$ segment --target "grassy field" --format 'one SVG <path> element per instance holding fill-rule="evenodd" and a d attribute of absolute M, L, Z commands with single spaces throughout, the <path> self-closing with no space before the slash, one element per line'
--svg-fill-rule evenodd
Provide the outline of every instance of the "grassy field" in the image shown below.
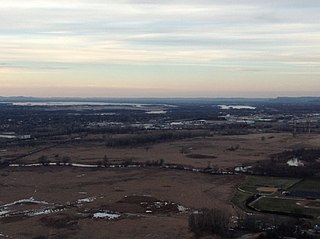
<path fill-rule="evenodd" d="M 238 188 L 237 192 L 234 195 L 232 202 L 235 205 L 239 208 L 245 211 L 249 211 L 251 210 L 246 207 L 246 199 L 255 194 L 258 193 L 256 189 L 259 187 L 276 187 L 286 189 L 297 183 L 301 179 L 289 178 L 270 177 L 260 176 L 246 176 L 244 181 L 243 182 Z"/>
<path fill-rule="evenodd" d="M 253 193 L 257 193 L 257 188 L 260 187 L 268 187 L 286 189 L 297 183 L 301 179 L 291 178 L 274 177 L 254 176 L 247 176 L 244 182 L 239 188 L 244 191 Z"/>
<path fill-rule="evenodd" d="M 320 181 L 318 180 L 309 179 L 303 180 L 296 178 L 269 177 L 261 176 L 247 176 L 243 182 L 238 188 L 238 191 L 234 195 L 232 201 L 235 205 L 241 209 L 247 211 L 251 211 L 246 205 L 246 199 L 255 194 L 258 193 L 257 188 L 261 187 L 280 188 L 284 190 L 296 191 L 305 191 L 320 192 Z M 263 197 L 250 205 L 258 210 L 266 211 L 272 213 L 290 213 L 301 214 L 314 217 L 315 221 L 320 221 L 319 214 L 320 216 L 320 208 L 319 206 L 320 202 L 312 200 L 284 198 L 281 194 L 281 192 L 267 194 L 266 192 Z"/>
<path fill-rule="evenodd" d="M 313 208 L 307 208 L 302 205 L 305 200 L 301 201 L 300 200 L 288 199 L 281 198 L 267 197 L 263 197 L 255 203 L 252 206 L 259 210 L 262 210 L 271 212 L 275 212 L 293 213 L 302 214 L 310 216 L 312 216 L 317 219 L 317 218 L 320 214 L 320 207 L 319 209 Z"/>
<path fill-rule="evenodd" d="M 298 183 L 291 188 L 290 187 L 290 191 L 305 191 L 316 192 L 320 192 L 320 180 L 314 179 L 306 179 L 308 180 L 304 180 Z"/>
<path fill-rule="evenodd" d="M 173 163 L 189 165 L 197 167 L 206 167 L 210 164 L 222 168 L 231 168 L 243 165 L 251 165 L 258 161 L 264 160 L 268 158 L 270 154 L 278 153 L 298 147 L 317 147 L 320 143 L 320 135 L 302 135 L 298 137 L 292 137 L 293 134 L 277 133 L 267 134 L 231 135 L 214 135 L 211 137 L 198 137 L 190 139 L 170 140 L 166 142 L 127 147 L 114 147 L 106 146 L 106 140 L 110 137 L 118 138 L 133 137 L 140 137 L 141 135 L 116 135 L 104 134 L 73 135 L 70 139 L 75 138 L 81 138 L 81 140 L 71 140 L 66 143 L 55 145 L 55 140 L 52 141 L 53 148 L 47 148 L 17 161 L 21 163 L 34 163 L 38 162 L 40 157 L 45 156 L 52 162 L 56 161 L 64 157 L 69 157 L 72 162 L 95 163 L 99 160 L 103 160 L 106 155 L 111 160 L 119 160 L 130 159 L 141 162 L 163 159 L 167 163 Z M 36 145 L 32 148 L 28 148 L 15 146 L 9 146 L 5 148 L 6 152 L 0 152 L 1 159 L 15 158 L 17 154 L 24 154 L 33 150 L 43 148 L 43 145 Z M 237 148 L 237 150 L 228 150 L 232 147 Z M 267 140 L 260 140 L 263 136 Z"/>
<path fill-rule="evenodd" d="M 250 197 L 251 195 L 252 197 L 252 193 L 243 192 L 241 191 L 237 191 L 234 195 L 231 201 L 232 201 L 232 203 L 242 210 L 244 211 L 248 211 L 250 210 L 246 207 L 245 202 L 246 204 L 246 199 Z"/>

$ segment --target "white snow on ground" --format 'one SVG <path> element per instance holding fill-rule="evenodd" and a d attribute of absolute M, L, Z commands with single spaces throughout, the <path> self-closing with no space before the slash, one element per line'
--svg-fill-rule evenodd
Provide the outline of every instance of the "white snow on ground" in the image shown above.
<path fill-rule="evenodd" d="M 27 216 L 32 217 L 36 216 L 45 215 L 58 212 L 64 211 L 64 209 L 38 209 L 34 210 L 27 210 L 19 212 L 15 212 L 11 214 L 11 211 L 7 210 L 3 211 L 0 211 L 0 217 L 3 217 L 20 214 L 23 214 Z"/>
<path fill-rule="evenodd" d="M 13 167 L 20 167 L 20 164 L 11 164 L 8 166 Z"/>
<path fill-rule="evenodd" d="M 35 163 L 37 164 L 30 164 L 24 165 L 27 167 L 38 167 L 43 165 L 39 163 Z"/>
<path fill-rule="evenodd" d="M 96 197 L 88 197 L 90 198 L 85 198 L 77 200 L 77 203 L 87 203 L 92 202 L 96 200 Z"/>
<path fill-rule="evenodd" d="M 89 168 L 97 168 L 98 166 L 98 165 L 82 164 L 75 163 L 71 163 L 66 165 L 74 167 Z M 44 165 L 42 164 L 38 164 L 38 163 L 36 164 L 10 164 L 9 167 L 39 167 Z M 55 166 L 58 164 L 56 163 L 50 163 L 46 166 Z"/>
<path fill-rule="evenodd" d="M 95 165 L 83 164 L 72 163 L 71 166 L 76 167 L 92 168 L 96 168 L 99 166 Z"/>
<path fill-rule="evenodd" d="M 93 217 L 93 218 L 100 219 L 104 219 L 113 220 L 118 219 L 121 215 L 117 213 L 109 212 L 98 212 L 94 214 Z"/>
<path fill-rule="evenodd" d="M 235 170 L 237 172 L 244 172 L 244 173 L 253 168 L 252 166 L 238 166 L 240 167 L 236 167 Z"/>
<path fill-rule="evenodd" d="M 45 215 L 52 213 L 54 211 L 51 209 L 45 209 L 41 210 L 37 210 L 32 212 L 27 213 L 28 216 L 32 216 Z"/>
<path fill-rule="evenodd" d="M 189 211 L 187 210 L 189 209 L 183 206 L 179 205 L 178 206 L 178 211 L 182 213 Z"/>
<path fill-rule="evenodd" d="M 30 199 L 22 199 L 8 204 L 2 205 L 0 205 L 0 208 L 8 207 L 13 206 L 19 204 L 29 203 L 36 204 L 42 204 L 47 205 L 50 203 L 43 201 L 38 201 L 36 200 L 32 197 L 28 198 Z"/>
<path fill-rule="evenodd" d="M 0 217 L 5 215 L 11 212 L 8 210 L 0 210 Z"/>
<path fill-rule="evenodd" d="M 33 210 L 32 212 L 28 212 L 27 215 L 30 216 L 34 216 L 45 215 L 49 214 L 63 211 L 65 209 L 55 209 L 57 210 L 51 209 L 42 209 L 38 210 Z"/>
<path fill-rule="evenodd" d="M 292 167 L 297 167 L 304 166 L 304 165 L 298 158 L 294 158 L 292 159 L 288 161 L 287 160 L 287 165 L 291 166 Z"/>

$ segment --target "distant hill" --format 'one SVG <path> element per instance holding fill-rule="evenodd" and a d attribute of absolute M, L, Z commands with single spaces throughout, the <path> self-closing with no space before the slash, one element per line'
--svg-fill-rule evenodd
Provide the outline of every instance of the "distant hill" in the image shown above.
<path fill-rule="evenodd" d="M 152 104 L 160 104 L 158 103 L 167 104 L 262 104 L 266 103 L 285 104 L 320 104 L 320 97 L 288 97 L 266 98 L 79 98 L 69 98 L 57 97 L 49 98 L 27 97 L 22 96 L 6 97 L 0 97 L 0 102 L 97 102 L 120 103 L 129 103 Z"/>
<path fill-rule="evenodd" d="M 200 104 L 198 103 L 205 104 L 239 104 L 265 102 L 271 99 L 259 98 L 48 98 L 26 97 L 21 96 L 9 97 L 0 97 L 0 102 L 99 102 L 122 103 L 139 103 L 154 104 L 158 103 L 173 104 L 193 104 L 191 103 Z"/>
<path fill-rule="evenodd" d="M 278 97 L 274 99 L 270 99 L 269 103 L 270 102 L 275 103 L 292 104 L 320 104 L 320 97 Z"/>

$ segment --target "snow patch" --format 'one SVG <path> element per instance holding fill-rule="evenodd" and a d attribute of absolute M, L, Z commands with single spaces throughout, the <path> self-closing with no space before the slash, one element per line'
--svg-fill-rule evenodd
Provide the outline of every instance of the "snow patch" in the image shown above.
<path fill-rule="evenodd" d="M 94 213 L 93 218 L 100 219 L 104 219 L 113 220 L 118 219 L 121 215 L 117 213 L 111 212 L 105 211 L 107 212 L 100 212 Z"/>
<path fill-rule="evenodd" d="M 183 213 L 188 211 L 188 208 L 185 207 L 181 205 L 178 205 L 177 207 L 179 212 Z"/>
<path fill-rule="evenodd" d="M 287 160 L 287 165 L 291 166 L 292 167 L 297 167 L 304 166 L 304 165 L 298 158 L 294 158 L 292 159 L 288 161 Z"/>
<path fill-rule="evenodd" d="M 0 217 L 3 216 L 4 216 L 9 213 L 11 212 L 8 210 L 0 210 Z"/>
<path fill-rule="evenodd" d="M 45 215 L 49 214 L 63 211 L 65 209 L 56 209 L 58 210 L 50 209 L 43 209 L 39 210 L 35 210 L 26 214 L 29 216 L 34 216 Z"/>
<path fill-rule="evenodd" d="M 23 199 L 16 201 L 13 202 L 8 204 L 2 205 L 0 207 L 5 208 L 3 207 L 8 207 L 13 206 L 19 204 L 27 204 L 25 203 L 39 204 L 48 205 L 49 203 L 45 201 L 38 201 L 36 200 L 32 197 L 28 198 L 30 199 Z"/>
<path fill-rule="evenodd" d="M 72 163 L 71 166 L 76 167 L 91 168 L 97 168 L 98 166 L 97 165 L 93 165 L 85 164 Z"/>
<path fill-rule="evenodd" d="M 92 202 L 96 200 L 96 197 L 88 197 L 90 198 L 85 198 L 77 200 L 77 203 L 87 203 Z"/>

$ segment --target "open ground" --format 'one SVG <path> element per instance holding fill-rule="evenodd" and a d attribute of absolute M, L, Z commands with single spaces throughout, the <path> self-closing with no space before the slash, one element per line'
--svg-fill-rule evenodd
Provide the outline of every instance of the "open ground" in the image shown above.
<path fill-rule="evenodd" d="M 238 135 L 226 136 L 218 135 L 214 135 L 207 137 L 202 137 L 164 142 L 163 143 L 147 144 L 129 147 L 114 147 L 106 146 L 104 140 L 109 135 L 90 135 L 84 136 L 80 139 L 72 140 L 62 144 L 56 144 L 52 143 L 52 147 L 48 147 L 38 146 L 39 152 L 34 153 L 21 159 L 17 162 L 31 163 L 38 162 L 41 156 L 46 156 L 50 161 L 54 162 L 60 160 L 64 157 L 69 157 L 72 162 L 93 163 L 102 160 L 106 157 L 111 160 L 130 160 L 142 162 L 162 159 L 167 163 L 173 163 L 193 166 L 198 167 L 205 167 L 209 165 L 221 168 L 235 167 L 241 165 L 250 165 L 258 161 L 267 159 L 272 154 L 303 147 L 317 147 L 320 143 L 320 135 L 301 135 L 292 138 L 292 134 L 284 133 L 273 133 L 263 134 Z M 12 158 L 27 153 L 29 148 L 13 146 L 12 148 L 8 147 L 5 152 L 0 152 L 2 158 Z"/>
<path fill-rule="evenodd" d="M 64 167 L 41 167 L 35 168 L 6 169 L 1 171 L 0 177 L 1 199 L 0 205 L 8 205 L 2 208 L 2 212 L 7 209 L 7 216 L 0 218 L 0 233 L 9 237 L 22 239 L 26 238 L 138 238 L 192 238 L 188 228 L 188 211 L 203 207 L 214 208 L 225 208 L 231 212 L 235 212 L 230 201 L 234 190 L 241 180 L 241 176 L 215 176 L 189 172 L 148 169 L 88 169 Z M 113 220 L 106 218 L 94 218 L 97 213 L 113 212 L 121 216 Z M 147 208 L 143 205 L 149 202 L 156 204 Z M 173 206 L 162 206 L 169 204 Z"/>
<path fill-rule="evenodd" d="M 280 210 L 284 201 L 272 197 L 281 195 L 276 189 L 286 190 L 292 188 L 298 189 L 312 187 L 310 183 L 291 178 L 259 177 L 248 177 L 241 186 L 244 176 L 236 175 L 208 175 L 200 173 L 156 168 L 123 168 L 119 169 L 103 168 L 90 169 L 62 166 L 39 167 L 3 168 L 0 172 L 0 234 L 13 238 L 25 239 L 30 238 L 139 238 L 192 238 L 188 225 L 188 212 L 201 208 L 227 208 L 234 216 L 238 213 L 232 203 L 244 210 L 248 210 L 244 203 L 247 198 L 261 191 L 270 196 L 256 202 L 254 206 L 260 209 L 268 208 L 271 212 Z M 259 161 L 265 160 L 272 154 L 303 147 L 308 148 L 317 147 L 320 143 L 320 135 L 299 135 L 295 137 L 288 133 L 257 133 L 245 135 L 214 135 L 178 140 L 169 140 L 165 142 L 123 147 L 105 146 L 105 139 L 112 136 L 94 134 L 65 136 L 66 141 L 53 140 L 46 143 L 40 142 L 33 147 L 25 146 L 8 146 L 0 152 L 1 159 L 16 159 L 13 163 L 38 163 L 42 157 L 52 162 L 60 162 L 67 157 L 73 163 L 95 164 L 107 158 L 111 162 L 130 160 L 138 162 L 154 161 L 162 159 L 166 162 L 202 168 L 212 166 L 225 169 L 245 165 L 251 165 Z M 310 203 L 301 205 L 301 199 L 290 200 L 291 209 L 287 207 L 285 211 L 289 213 L 292 208 L 299 211 L 317 213 L 313 208 L 305 210 Z M 133 135 L 118 135 L 115 137 L 124 137 Z M 310 207 L 319 207 L 314 202 Z"/>

